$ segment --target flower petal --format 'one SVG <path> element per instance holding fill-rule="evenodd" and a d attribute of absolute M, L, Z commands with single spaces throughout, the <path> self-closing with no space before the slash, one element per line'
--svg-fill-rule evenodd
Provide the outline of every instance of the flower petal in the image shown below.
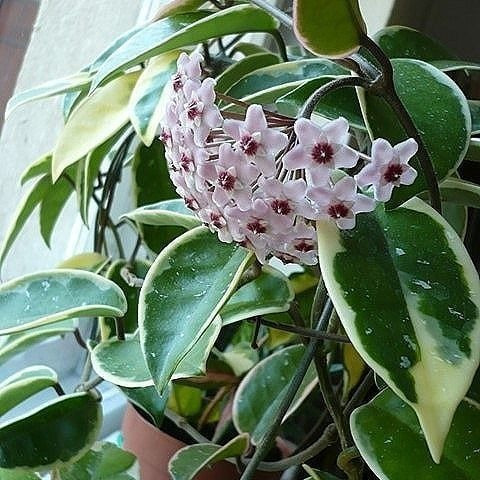
<path fill-rule="evenodd" d="M 354 167 L 357 163 L 359 158 L 358 152 L 347 146 L 341 146 L 334 155 L 333 160 L 334 158 L 335 168 L 350 168 Z"/>
<path fill-rule="evenodd" d="M 283 156 L 283 166 L 288 170 L 294 170 L 308 167 L 312 164 L 310 156 L 301 145 L 297 145 Z"/>
<path fill-rule="evenodd" d="M 301 145 L 310 145 L 316 142 L 318 138 L 324 136 L 322 129 L 312 121 L 304 118 L 301 118 L 295 121 L 294 130 Z"/>
<path fill-rule="evenodd" d="M 394 146 L 395 151 L 399 157 L 400 163 L 407 163 L 409 159 L 417 153 L 418 149 L 418 144 L 413 138 L 409 138 L 409 139 Z"/>
<path fill-rule="evenodd" d="M 255 104 L 249 106 L 246 112 L 245 121 L 245 126 L 250 133 L 267 129 L 267 122 L 263 111 L 262 106 Z"/>
<path fill-rule="evenodd" d="M 347 143 L 349 126 L 347 119 L 340 117 L 335 120 L 327 123 L 322 127 L 323 131 L 326 135 L 331 143 L 343 144 Z"/>

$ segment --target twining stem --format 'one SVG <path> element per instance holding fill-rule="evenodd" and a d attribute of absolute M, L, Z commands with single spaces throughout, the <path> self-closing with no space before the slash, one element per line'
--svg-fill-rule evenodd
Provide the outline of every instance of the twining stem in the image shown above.
<path fill-rule="evenodd" d="M 343 343 L 351 343 L 347 336 L 320 331 L 310 328 L 297 325 L 290 325 L 268 320 L 262 317 L 256 317 L 256 321 L 258 321 L 265 326 L 275 329 L 292 333 L 296 334 L 303 337 L 309 338 L 313 338 L 321 340 L 331 341 Z"/>
<path fill-rule="evenodd" d="M 301 111 L 298 117 L 310 118 L 316 106 L 324 96 L 333 91 L 345 87 L 361 87 L 368 89 L 372 87 L 372 82 L 364 77 L 348 76 L 344 76 L 335 79 L 318 88 L 308 99 Z"/>
<path fill-rule="evenodd" d="M 269 32 L 272 36 L 277 46 L 280 56 L 284 62 L 288 62 L 288 56 L 286 46 L 282 36 L 278 30 L 274 30 Z"/>
<path fill-rule="evenodd" d="M 382 79 L 385 85 L 376 92 L 390 105 L 408 136 L 414 139 L 418 145 L 418 156 L 428 187 L 432 207 L 440 213 L 442 211 L 440 191 L 432 160 L 421 135 L 414 122 L 410 114 L 399 97 L 395 87 L 393 66 L 390 60 L 379 46 L 371 39 L 366 35 L 362 35 L 362 45 L 369 50 L 378 62 L 382 70 Z"/>
<path fill-rule="evenodd" d="M 308 344 L 296 372 L 289 385 L 276 410 L 276 414 L 273 421 L 269 427 L 242 475 L 240 480 L 251 480 L 253 477 L 259 465 L 271 448 L 283 419 L 295 396 L 315 355 L 320 340 L 316 339 L 312 339 Z M 329 315 L 329 309 L 327 304 L 318 323 L 317 329 L 325 323 L 324 317 Z"/>

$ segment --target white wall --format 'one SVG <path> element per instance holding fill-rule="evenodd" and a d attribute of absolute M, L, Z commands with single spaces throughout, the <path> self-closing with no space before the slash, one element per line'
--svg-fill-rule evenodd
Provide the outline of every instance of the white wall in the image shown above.
<path fill-rule="evenodd" d="M 146 6 L 142 0 L 42 0 L 38 17 L 18 80 L 16 91 L 22 91 L 45 81 L 74 73 L 92 61 L 114 38 L 135 25 L 141 9 Z M 48 99 L 26 105 L 13 112 L 5 124 L 0 139 L 0 238 L 4 237 L 13 213 L 23 194 L 31 185 L 21 190 L 19 184 L 19 178 L 25 167 L 52 148 L 62 125 L 58 99 Z M 2 274 L 2 280 L 24 273 L 52 267 L 63 257 L 75 215 L 74 204 L 64 211 L 60 221 L 63 227 L 55 231 L 52 241 L 53 249 L 49 250 L 43 243 L 40 236 L 37 214 L 29 221 L 7 259 Z"/>

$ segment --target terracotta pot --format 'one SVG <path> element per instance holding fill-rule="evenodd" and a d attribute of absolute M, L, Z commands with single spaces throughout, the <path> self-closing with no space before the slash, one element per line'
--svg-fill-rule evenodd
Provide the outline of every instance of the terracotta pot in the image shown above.
<path fill-rule="evenodd" d="M 124 438 L 124 448 L 136 455 L 140 468 L 140 480 L 171 480 L 168 470 L 168 461 L 179 449 L 183 448 L 186 444 L 161 431 L 148 422 L 129 404 L 125 414 L 122 427 Z M 216 464 L 210 469 L 206 469 L 196 476 L 194 480 L 236 480 L 240 478 L 236 468 L 233 464 L 225 461 Z M 255 480 L 271 480 L 279 478 L 279 474 L 259 473 Z"/>

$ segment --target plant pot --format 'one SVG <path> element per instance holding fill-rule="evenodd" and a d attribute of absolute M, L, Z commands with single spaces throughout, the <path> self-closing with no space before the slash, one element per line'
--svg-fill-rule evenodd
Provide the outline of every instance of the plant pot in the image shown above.
<path fill-rule="evenodd" d="M 171 480 L 168 470 L 168 463 L 171 457 L 180 449 L 187 445 L 155 427 L 143 418 L 132 406 L 128 405 L 125 414 L 122 427 L 124 439 L 124 448 L 136 455 L 140 469 L 140 480 Z M 235 466 L 228 462 L 224 461 L 216 464 L 211 468 L 204 470 L 196 476 L 194 480 L 238 480 L 240 476 Z M 274 480 L 279 478 L 279 473 L 268 473 L 260 472 L 255 476 L 255 480 Z"/>

